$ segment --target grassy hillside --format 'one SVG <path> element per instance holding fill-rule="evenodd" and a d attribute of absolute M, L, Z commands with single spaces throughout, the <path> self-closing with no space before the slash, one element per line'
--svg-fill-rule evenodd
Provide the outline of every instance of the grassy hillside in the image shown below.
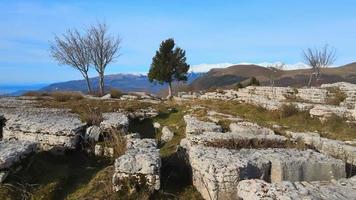
<path fill-rule="evenodd" d="M 235 65 L 227 68 L 217 69 L 213 69 L 204 75 L 192 82 L 190 86 L 194 90 L 206 90 L 212 88 L 232 88 L 239 82 L 245 81 L 251 77 L 256 77 L 260 81 L 262 85 L 270 85 L 270 71 L 266 68 L 261 66 L 253 65 Z M 356 63 L 352 63 L 339 67 L 331 68 L 327 68 L 323 69 L 321 79 L 318 84 L 338 82 L 343 81 L 345 82 L 356 83 Z M 296 87 L 305 86 L 308 80 L 310 73 L 310 69 L 300 69 L 298 70 L 287 70 L 279 71 L 275 82 L 277 86 L 294 86 Z"/>

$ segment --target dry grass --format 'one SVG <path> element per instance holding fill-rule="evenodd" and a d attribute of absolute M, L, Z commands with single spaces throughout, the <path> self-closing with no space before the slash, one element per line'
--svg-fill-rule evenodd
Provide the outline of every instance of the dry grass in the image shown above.
<path fill-rule="evenodd" d="M 97 109 L 90 109 L 89 107 L 89 109 L 85 111 L 80 113 L 80 117 L 82 121 L 83 122 L 87 123 L 88 126 L 97 125 L 98 127 L 103 120 L 103 116 L 101 111 Z"/>
<path fill-rule="evenodd" d="M 278 148 L 291 148 L 304 149 L 311 148 L 307 146 L 307 145 L 300 141 L 294 141 L 290 140 L 284 141 L 275 140 L 261 139 L 254 138 L 250 139 L 243 139 L 240 138 L 236 139 L 231 139 L 225 140 L 221 139 L 206 143 L 207 146 L 215 147 L 219 148 L 238 149 L 257 149 Z"/>
<path fill-rule="evenodd" d="M 328 97 L 326 101 L 327 104 L 334 105 L 340 105 L 340 103 L 344 101 L 346 99 L 347 95 L 342 91 L 338 88 L 337 87 L 333 87 L 331 88 L 327 88 L 328 92 Z"/>
<path fill-rule="evenodd" d="M 78 92 L 52 92 L 54 93 L 50 93 L 50 96 L 54 98 L 56 101 L 61 102 L 66 102 L 70 100 L 79 101 L 77 100 L 82 100 L 84 98 L 82 94 Z"/>
<path fill-rule="evenodd" d="M 113 128 L 110 129 L 105 131 L 104 141 L 103 143 L 105 147 L 109 147 L 113 148 L 114 152 L 114 158 L 116 158 L 122 155 L 126 152 L 126 140 L 123 133 Z"/>
<path fill-rule="evenodd" d="M 294 104 L 283 104 L 278 110 L 280 117 L 280 118 L 284 118 L 292 116 L 298 114 L 299 110 L 297 108 Z"/>

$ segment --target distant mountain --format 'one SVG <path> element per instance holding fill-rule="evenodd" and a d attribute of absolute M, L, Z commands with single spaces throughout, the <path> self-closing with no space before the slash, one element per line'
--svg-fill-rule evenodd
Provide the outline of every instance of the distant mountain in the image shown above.
<path fill-rule="evenodd" d="M 48 84 L 0 84 L 0 95 L 18 96 L 23 94 L 24 93 L 28 91 L 37 90 L 41 88 L 42 88 Z"/>
<path fill-rule="evenodd" d="M 107 91 L 111 88 L 116 88 L 121 90 L 125 92 L 144 91 L 145 92 L 156 93 L 163 89 L 167 87 L 166 85 L 154 84 L 149 82 L 147 75 L 120 74 L 114 74 L 110 75 L 106 75 L 104 81 L 105 79 L 105 86 Z M 43 91 L 81 91 L 86 92 L 87 88 L 86 84 L 84 80 L 73 80 L 75 81 L 70 81 L 51 84 L 41 89 Z M 194 72 L 188 74 L 188 85 L 197 78 L 203 74 L 201 73 L 192 73 Z M 99 81 L 98 76 L 90 79 L 91 84 L 93 88 L 97 89 L 99 86 Z"/>
<path fill-rule="evenodd" d="M 226 68 L 212 69 L 208 72 L 195 80 L 190 84 L 190 88 L 197 91 L 200 90 L 206 90 L 212 88 L 230 88 L 234 87 L 237 83 L 245 81 L 251 77 L 256 77 L 260 81 L 262 85 L 269 85 L 270 81 L 270 71 L 266 68 L 258 65 L 248 64 L 242 64 L 238 65 L 234 65 Z M 327 68 L 323 69 L 321 79 L 318 84 L 338 82 L 343 81 L 345 82 L 356 83 L 356 63 L 353 63 L 339 67 Z M 279 75 L 275 82 L 276 86 L 303 86 L 307 83 L 310 73 L 310 69 L 299 69 L 295 70 L 283 70 L 279 71 Z"/>

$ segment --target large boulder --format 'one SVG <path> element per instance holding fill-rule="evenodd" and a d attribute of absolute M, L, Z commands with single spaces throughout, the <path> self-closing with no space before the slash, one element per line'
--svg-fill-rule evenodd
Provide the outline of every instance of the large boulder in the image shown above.
<path fill-rule="evenodd" d="M 195 135 L 200 134 L 204 132 L 210 132 L 208 131 L 215 132 L 222 132 L 222 127 L 212 122 L 206 122 L 199 120 L 195 117 L 189 115 L 185 115 L 184 118 L 184 120 L 186 124 L 186 136 L 188 137 L 191 135 Z"/>
<path fill-rule="evenodd" d="M 341 179 L 337 181 L 329 182 L 318 181 L 308 182 L 290 182 L 268 183 L 262 180 L 255 179 L 253 180 L 245 180 L 238 183 L 237 190 L 237 196 L 239 199 L 250 200 L 266 200 L 273 199 L 280 200 L 289 199 L 302 200 L 306 199 L 321 200 L 329 199 L 327 200 L 346 200 L 355 199 L 356 195 L 356 191 L 355 187 L 356 183 L 356 177 L 353 177 L 349 179 Z"/>
<path fill-rule="evenodd" d="M 127 189 L 132 191 L 133 189 L 138 187 L 142 189 L 142 187 L 151 192 L 155 190 L 159 190 L 160 186 L 160 172 L 161 162 L 159 154 L 159 150 L 156 143 L 154 139 L 138 139 L 134 138 L 127 140 L 127 149 L 126 153 L 115 160 L 115 164 L 114 166 L 115 170 L 112 181 L 115 191 L 127 190 Z"/>
<path fill-rule="evenodd" d="M 30 154 L 36 151 L 36 143 L 25 141 L 8 140 L 2 141 L 0 141 L 0 170 L 7 169 L 9 168 L 16 163 Z"/>

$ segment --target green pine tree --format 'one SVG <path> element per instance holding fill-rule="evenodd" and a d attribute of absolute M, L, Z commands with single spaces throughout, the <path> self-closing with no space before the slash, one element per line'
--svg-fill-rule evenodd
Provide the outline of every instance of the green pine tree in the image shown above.
<path fill-rule="evenodd" d="M 186 62 L 185 51 L 178 47 L 175 48 L 175 43 L 173 39 L 167 39 L 161 43 L 158 51 L 156 51 L 156 55 L 153 57 L 151 66 L 149 71 L 148 76 L 150 82 L 157 82 L 161 84 L 168 83 L 169 91 L 168 98 L 172 98 L 172 81 L 187 81 L 187 74 L 190 66 Z"/>

